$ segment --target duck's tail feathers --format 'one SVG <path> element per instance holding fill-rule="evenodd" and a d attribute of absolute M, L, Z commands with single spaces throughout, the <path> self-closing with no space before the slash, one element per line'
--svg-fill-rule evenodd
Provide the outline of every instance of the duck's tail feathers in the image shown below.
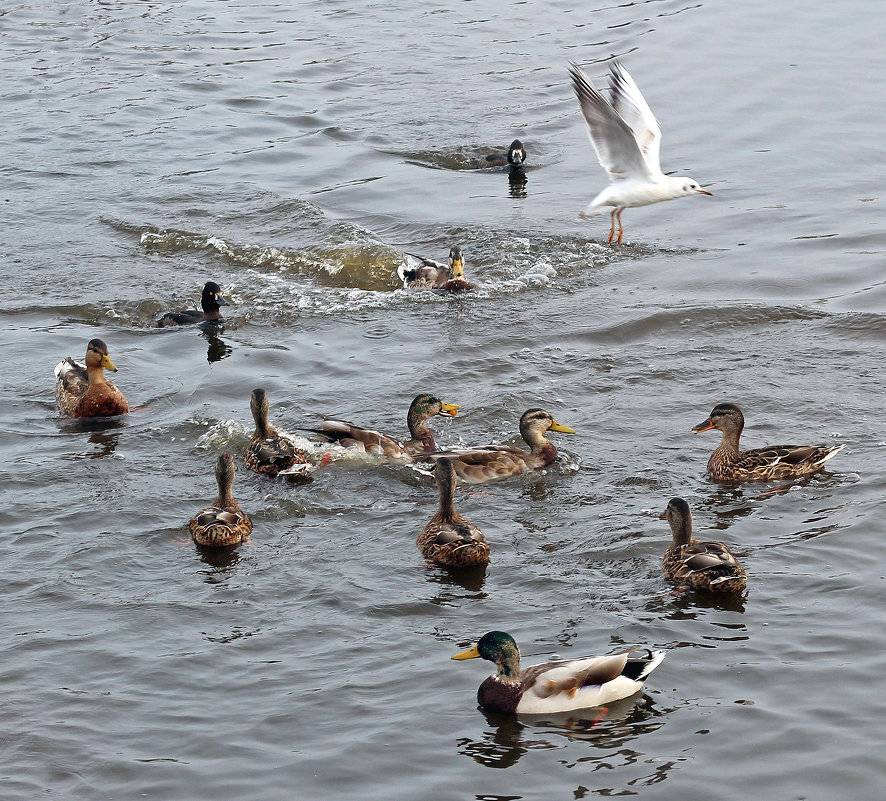
<path fill-rule="evenodd" d="M 645 651 L 646 656 L 638 657 L 629 657 L 621 675 L 639 682 L 643 682 L 658 666 L 666 656 L 666 652 L 661 650 L 639 649 Z"/>
<path fill-rule="evenodd" d="M 827 461 L 832 458 L 841 450 L 845 447 L 845 442 L 833 448 L 826 452 L 824 456 L 816 464 L 823 464 Z"/>

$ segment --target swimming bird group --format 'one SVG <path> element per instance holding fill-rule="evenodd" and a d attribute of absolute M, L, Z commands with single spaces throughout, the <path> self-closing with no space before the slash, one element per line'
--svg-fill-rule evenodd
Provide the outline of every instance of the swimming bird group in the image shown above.
<path fill-rule="evenodd" d="M 341 419 L 327 418 L 308 430 L 320 441 L 412 467 L 435 478 L 438 495 L 438 510 L 416 536 L 416 544 L 427 561 L 457 570 L 481 567 L 490 561 L 491 546 L 481 529 L 455 510 L 456 487 L 501 481 L 552 466 L 559 454 L 548 433 L 575 434 L 543 408 L 530 408 L 521 415 L 517 429 L 529 450 L 509 444 L 484 444 L 467 448 L 439 448 L 428 423 L 437 416 L 457 417 L 460 406 L 423 392 L 412 400 L 405 420 L 409 438 L 400 438 Z M 569 71 L 593 148 L 611 181 L 582 212 L 582 218 L 612 207 L 609 243 L 623 243 L 623 210 L 694 194 L 710 194 L 691 178 L 665 176 L 659 164 L 661 128 L 628 71 L 615 62 L 611 65 L 609 101 L 600 93 L 580 67 L 573 64 Z M 481 657 L 494 663 L 498 671 L 479 686 L 478 701 L 483 708 L 500 712 L 534 714 L 567 711 L 602 705 L 637 693 L 665 656 L 664 651 L 638 647 L 610 655 L 551 661 L 522 668 L 520 651 L 512 636 L 502 631 L 489 631 L 474 646 L 451 657 L 457 661 Z M 721 430 L 722 440 L 706 466 L 711 479 L 720 482 L 791 480 L 818 472 L 843 446 L 778 445 L 743 451 L 738 446 L 745 419 L 735 403 L 719 403 L 694 431 Z M 747 573 L 725 543 L 695 539 L 689 504 L 675 496 L 660 516 L 670 525 L 672 541 L 663 554 L 662 571 L 670 581 L 695 591 L 740 594 L 747 588 Z M 96 338 L 87 343 L 85 365 L 67 357 L 55 369 L 57 403 L 62 412 L 76 418 L 108 418 L 130 412 L 124 393 L 104 377 L 104 370 L 118 371 L 103 340 Z M 330 452 L 317 461 L 269 423 L 270 405 L 265 389 L 255 388 L 248 402 L 255 429 L 242 457 L 245 468 L 270 479 L 295 476 L 309 480 L 312 472 L 333 458 Z M 235 548 L 251 538 L 253 524 L 234 498 L 235 456 L 225 451 L 217 457 L 214 474 L 219 493 L 211 505 L 198 511 L 187 526 L 193 540 L 201 548 Z M 405 288 L 457 293 L 469 290 L 461 247 L 455 245 L 445 263 L 407 253 L 397 273 Z M 220 308 L 229 305 L 217 283 L 209 281 L 203 287 L 200 310 L 165 313 L 156 320 L 159 327 L 223 325 Z M 520 140 L 514 140 L 506 153 L 484 156 L 477 166 L 522 171 L 528 155 Z"/>

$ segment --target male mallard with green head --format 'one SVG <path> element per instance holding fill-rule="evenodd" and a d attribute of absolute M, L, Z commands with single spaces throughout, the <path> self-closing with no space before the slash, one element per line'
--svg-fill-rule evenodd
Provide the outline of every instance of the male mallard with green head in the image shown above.
<path fill-rule="evenodd" d="M 506 632 L 492 631 L 485 634 L 473 648 L 454 655 L 451 659 L 462 660 L 480 657 L 497 664 L 498 673 L 487 678 L 480 686 L 477 695 L 478 704 L 486 710 L 522 714 L 550 714 L 604 705 L 632 695 L 641 689 L 645 680 L 664 658 L 666 652 L 638 649 L 613 655 L 547 662 L 520 669 L 520 652 L 514 639 Z"/>

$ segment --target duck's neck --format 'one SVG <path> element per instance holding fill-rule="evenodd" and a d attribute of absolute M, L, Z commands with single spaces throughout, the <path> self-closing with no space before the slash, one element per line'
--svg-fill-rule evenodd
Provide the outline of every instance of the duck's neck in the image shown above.
<path fill-rule="evenodd" d="M 222 315 L 219 307 L 210 308 L 209 310 L 204 310 L 203 317 L 205 321 L 213 321 L 222 319 Z"/>
<path fill-rule="evenodd" d="M 520 675 L 520 653 L 518 649 L 509 649 L 501 653 L 496 661 L 498 672 L 496 678 L 506 682 L 518 682 Z"/>
<path fill-rule="evenodd" d="M 673 538 L 673 546 L 678 547 L 689 544 L 692 538 L 692 519 L 691 514 L 685 517 L 679 517 L 671 521 L 671 526 Z"/>
<path fill-rule="evenodd" d="M 414 413 L 411 410 L 407 417 L 407 424 L 411 439 L 422 444 L 422 449 L 431 451 L 436 449 L 435 441 L 432 433 L 427 425 L 427 418 Z"/>
<path fill-rule="evenodd" d="M 268 414 L 266 408 L 253 409 L 253 415 L 255 423 L 255 435 L 262 439 L 265 439 L 276 435 L 276 430 L 268 423 Z"/>
<path fill-rule="evenodd" d="M 520 432 L 524 440 L 530 446 L 533 456 L 543 461 L 546 465 L 551 463 L 556 459 L 557 451 L 553 443 L 546 439 L 543 432 L 533 429 L 525 429 Z"/>
<path fill-rule="evenodd" d="M 95 366 L 87 365 L 88 386 L 107 384 L 104 373 L 104 367 L 100 364 Z"/>
<path fill-rule="evenodd" d="M 438 460 L 435 471 L 439 495 L 439 507 L 438 516 L 443 523 L 451 523 L 456 520 L 457 514 L 454 508 L 454 497 L 456 485 L 456 479 L 454 467 L 449 460 Z"/>
<path fill-rule="evenodd" d="M 214 505 L 218 508 L 228 508 L 236 505 L 232 491 L 233 483 L 233 473 L 222 472 L 217 474 L 217 479 L 219 494 Z"/>
<path fill-rule="evenodd" d="M 739 452 L 739 445 L 741 429 L 723 429 L 721 442 L 717 449 L 719 452 L 732 454 Z"/>

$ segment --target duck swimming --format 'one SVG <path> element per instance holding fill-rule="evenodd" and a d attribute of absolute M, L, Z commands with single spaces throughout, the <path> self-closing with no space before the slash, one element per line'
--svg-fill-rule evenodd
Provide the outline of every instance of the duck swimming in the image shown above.
<path fill-rule="evenodd" d="M 697 433 L 719 428 L 723 434 L 721 443 L 710 457 L 707 468 L 712 479 L 725 482 L 766 481 L 795 478 L 810 475 L 822 469 L 824 464 L 841 450 L 845 445 L 829 446 L 781 445 L 769 446 L 743 451 L 739 450 L 739 441 L 744 425 L 744 417 L 739 407 L 732 403 L 721 403 L 714 407 L 708 418 L 692 430 Z"/>
<path fill-rule="evenodd" d="M 665 652 L 640 649 L 604 656 L 552 661 L 531 666 L 521 670 L 519 649 L 513 638 L 505 632 L 492 631 L 485 634 L 473 648 L 453 655 L 452 659 L 465 660 L 479 657 L 494 662 L 498 668 L 497 674 L 488 677 L 479 687 L 477 699 L 482 709 L 514 714 L 548 714 L 604 705 L 632 695 L 642 689 L 644 682 L 665 657 Z"/>
<path fill-rule="evenodd" d="M 467 282 L 464 271 L 464 260 L 460 246 L 453 246 L 450 251 L 448 264 L 407 253 L 405 263 L 399 266 L 397 270 L 398 277 L 403 281 L 404 289 L 431 289 L 455 293 L 471 290 L 473 286 Z"/>
<path fill-rule="evenodd" d="M 433 435 L 427 425 L 427 421 L 437 415 L 456 417 L 459 406 L 443 402 L 433 394 L 423 393 L 414 398 L 407 413 L 407 425 L 410 435 L 410 440 L 402 441 L 370 429 L 361 427 L 346 421 L 335 419 L 327 419 L 322 422 L 320 429 L 308 429 L 322 436 L 326 441 L 336 442 L 344 447 L 364 452 L 412 462 L 413 454 L 426 451 L 433 451 L 436 447 Z"/>
<path fill-rule="evenodd" d="M 524 147 L 519 139 L 515 139 L 509 147 L 507 153 L 499 153 L 487 155 L 481 158 L 479 164 L 481 168 L 510 166 L 512 168 L 522 168 L 525 164 L 527 155 Z"/>
<path fill-rule="evenodd" d="M 532 450 L 528 452 L 518 447 L 507 445 L 492 445 L 419 454 L 415 458 L 422 461 L 444 457 L 449 458 L 459 479 L 469 484 L 476 484 L 504 479 L 527 472 L 544 468 L 550 465 L 557 457 L 556 447 L 543 435 L 548 431 L 567 433 L 575 433 L 573 429 L 560 424 L 545 409 L 533 408 L 526 411 L 521 417 L 519 425 L 520 434 Z"/>
<path fill-rule="evenodd" d="M 55 367 L 57 403 L 61 411 L 73 417 L 109 417 L 128 413 L 129 407 L 127 399 L 113 383 L 105 379 L 104 374 L 106 368 L 116 373 L 117 368 L 111 360 L 105 343 L 99 339 L 93 339 L 88 342 L 85 365 L 75 361 L 69 356 Z"/>
<path fill-rule="evenodd" d="M 668 520 L 674 541 L 666 550 L 663 560 L 663 572 L 671 580 L 698 590 L 739 593 L 745 590 L 747 582 L 745 571 L 724 543 L 716 541 L 702 542 L 692 537 L 692 516 L 687 502 L 681 498 L 672 498 L 660 519 Z"/>
<path fill-rule="evenodd" d="M 486 538 L 478 528 L 467 520 L 454 509 L 454 496 L 457 478 L 450 458 L 442 457 L 437 459 L 434 472 L 439 492 L 439 507 L 437 512 L 417 537 L 417 544 L 423 556 L 428 559 L 444 566 L 455 567 L 482 565 L 489 562 L 490 548 Z"/>
<path fill-rule="evenodd" d="M 250 407 L 255 423 L 255 429 L 247 448 L 243 465 L 248 469 L 258 473 L 275 477 L 282 471 L 288 471 L 296 465 L 308 465 L 305 452 L 297 448 L 291 440 L 281 435 L 268 423 L 269 403 L 264 389 L 254 389 L 251 394 Z"/>
<path fill-rule="evenodd" d="M 165 314 L 157 320 L 157 327 L 169 327 L 194 324 L 204 322 L 220 324 L 223 320 L 219 307 L 231 305 L 222 296 L 220 287 L 214 282 L 209 281 L 204 286 L 201 298 L 201 310 L 191 310 L 180 312 L 171 312 Z"/>
<path fill-rule="evenodd" d="M 233 456 L 226 452 L 219 455 L 215 469 L 215 475 L 219 491 L 218 496 L 212 506 L 202 509 L 190 522 L 188 527 L 194 541 L 197 545 L 209 547 L 231 547 L 239 545 L 249 539 L 253 524 L 234 499 L 232 492 L 235 469 Z"/>

